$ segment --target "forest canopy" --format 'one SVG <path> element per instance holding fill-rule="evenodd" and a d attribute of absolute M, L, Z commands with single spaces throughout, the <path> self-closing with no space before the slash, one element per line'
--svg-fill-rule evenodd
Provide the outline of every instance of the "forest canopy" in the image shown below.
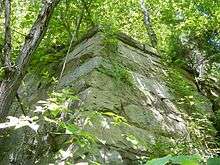
<path fill-rule="evenodd" d="M 150 44 L 149 36 L 147 34 L 143 19 L 144 19 L 139 0 L 114 1 L 108 0 L 89 0 L 85 1 L 75 0 L 67 0 L 63 1 L 60 1 L 53 14 L 46 34 L 40 46 L 34 56 L 34 59 L 46 58 L 44 55 L 45 48 L 54 47 L 61 45 L 68 46 L 73 36 L 75 42 L 93 26 L 98 25 L 106 29 L 111 29 L 111 31 L 121 31 L 126 33 L 140 41 Z M 186 47 L 190 45 L 196 46 L 209 57 L 219 53 L 219 10 L 219 0 L 204 1 L 203 0 L 193 1 L 173 1 L 169 0 L 165 1 L 145 1 L 145 4 L 149 12 L 154 30 L 157 36 L 158 42 L 158 48 L 162 54 L 172 59 L 177 60 L 181 58 L 180 52 Z M 38 13 L 42 6 L 41 2 L 36 0 L 30 1 L 21 0 L 23 1 L 12 1 L 11 20 L 12 42 L 13 47 L 12 55 L 14 60 L 20 49 L 20 45 L 24 42 L 24 39 L 37 17 Z M 2 45 L 4 38 L 4 26 L 1 26 L 1 39 Z M 4 19 L 4 15 L 2 12 L 1 23 L 3 25 Z M 173 56 L 180 56 L 180 57 L 171 57 Z M 182 45 L 186 42 L 186 45 Z"/>

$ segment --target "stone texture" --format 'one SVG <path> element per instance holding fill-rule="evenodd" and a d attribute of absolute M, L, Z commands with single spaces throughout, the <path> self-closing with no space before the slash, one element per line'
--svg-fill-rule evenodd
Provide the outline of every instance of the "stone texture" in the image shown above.
<path fill-rule="evenodd" d="M 162 77 L 165 74 L 164 67 L 160 62 L 160 58 L 152 53 L 148 54 L 124 43 L 119 41 L 117 47 L 118 53 L 106 56 L 104 52 L 103 35 L 97 32 L 93 37 L 83 41 L 81 44 L 77 45 L 67 58 L 67 65 L 64 74 L 56 88 L 61 89 L 68 87 L 75 89 L 80 100 L 71 103 L 69 107 L 72 112 L 77 118 L 76 124 L 96 137 L 99 141 L 99 150 L 94 153 L 86 152 L 87 156 L 81 160 L 77 160 L 78 163 L 82 162 L 86 162 L 90 160 L 96 161 L 102 164 L 138 164 L 137 157 L 144 156 L 149 156 L 155 152 L 164 152 L 158 151 L 157 145 L 162 142 L 169 145 L 173 144 L 171 139 L 184 138 L 188 137 L 187 126 L 178 109 L 173 102 L 173 98 Z M 120 69 L 126 70 L 130 77 L 126 81 L 120 82 L 112 75 L 118 71 L 114 69 L 117 64 Z M 44 164 L 53 160 L 50 158 L 43 158 L 38 162 L 45 162 L 38 164 Z M 29 86 L 34 92 L 38 89 L 31 88 L 31 84 L 39 82 L 35 80 L 30 79 Z M 33 97 L 37 100 L 43 99 L 39 96 L 36 99 L 33 93 L 25 96 Z M 86 120 L 90 121 L 83 126 L 82 122 Z M 29 88 L 23 89 L 23 93 L 30 90 Z M 132 85 L 125 82 L 127 81 L 132 82 Z M 121 71 L 118 76 L 123 76 Z M 111 60 L 117 59 L 116 63 Z M 123 121 L 117 121 L 118 118 Z M 106 73 L 111 72 L 111 74 Z"/>
<path fill-rule="evenodd" d="M 179 137 L 187 137 L 188 135 L 186 125 L 175 105 L 172 102 L 172 97 L 169 92 L 164 81 L 160 77 L 163 73 L 162 66 L 160 63 L 160 59 L 156 56 L 144 53 L 121 42 L 118 43 L 117 63 L 124 66 L 128 71 L 131 77 L 132 87 L 125 83 L 119 84 L 115 79 L 104 72 L 100 72 L 99 68 L 106 69 L 111 68 L 112 72 L 116 72 L 111 65 L 116 65 L 118 64 L 113 64 L 110 56 L 110 60 L 105 56 L 100 56 L 100 53 L 95 57 L 88 56 L 88 60 L 85 60 L 86 58 L 84 53 L 72 53 L 69 62 L 69 63 L 76 58 L 83 58 L 84 63 L 80 64 L 78 67 L 70 69 L 61 80 L 60 86 L 70 86 L 79 90 L 80 101 L 73 103 L 72 109 L 79 108 L 84 109 L 84 112 L 80 111 L 77 112 L 81 119 L 91 117 L 93 113 L 98 112 L 99 116 L 93 121 L 91 121 L 90 125 L 86 125 L 85 129 L 89 132 L 97 137 L 103 143 L 111 148 L 117 147 L 117 149 L 110 152 L 119 154 L 118 163 L 123 162 L 123 154 L 120 152 L 125 152 L 132 157 L 141 156 L 137 153 L 149 153 L 158 139 L 164 139 L 167 143 L 171 143 L 168 136 Z M 124 117 L 126 121 L 119 124 L 114 123 L 114 117 L 105 115 L 106 112 Z M 100 42 L 93 43 L 97 48 L 101 48 Z M 96 41 L 98 37 L 96 35 L 93 40 Z M 134 151 L 134 153 L 129 153 L 130 149 Z M 133 138 L 135 144 L 131 143 L 132 139 Z M 111 162 L 110 158 L 105 158 Z M 105 156 L 108 157 L 108 151 Z M 82 43 L 86 45 L 90 43 Z"/>

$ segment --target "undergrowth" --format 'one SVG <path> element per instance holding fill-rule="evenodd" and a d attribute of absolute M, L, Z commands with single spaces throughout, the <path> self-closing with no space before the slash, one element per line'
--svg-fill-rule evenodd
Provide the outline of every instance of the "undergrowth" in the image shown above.
<path fill-rule="evenodd" d="M 201 95 L 196 89 L 192 82 L 184 76 L 183 72 L 179 69 L 174 67 L 168 68 L 168 76 L 166 77 L 166 81 L 172 93 L 175 98 L 174 102 L 175 102 L 187 122 L 187 126 L 189 134 L 189 138 L 186 142 L 192 147 L 188 148 L 181 147 L 186 141 L 184 140 L 179 143 L 180 146 L 178 152 L 181 152 L 183 154 L 190 150 L 191 152 L 190 154 L 194 153 L 198 153 L 204 156 L 217 154 L 219 145 L 215 138 L 216 134 L 216 130 L 213 125 L 214 124 L 210 121 L 211 115 L 211 104 L 208 99 Z"/>

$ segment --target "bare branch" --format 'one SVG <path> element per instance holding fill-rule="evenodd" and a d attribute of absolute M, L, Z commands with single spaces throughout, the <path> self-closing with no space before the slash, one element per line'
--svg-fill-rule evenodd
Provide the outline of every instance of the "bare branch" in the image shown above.
<path fill-rule="evenodd" d="M 3 61 L 3 65 L 9 70 L 11 70 L 11 45 L 12 47 L 11 42 L 11 33 L 10 20 L 11 4 L 10 0 L 5 0 L 5 39 L 4 46 Z"/>
<path fill-rule="evenodd" d="M 66 65 L 67 60 L 72 46 L 74 38 L 74 36 L 72 36 L 72 38 L 70 42 L 68 50 L 64 61 L 60 75 L 59 80 L 62 78 Z"/>
<path fill-rule="evenodd" d="M 141 7 L 144 17 L 144 23 L 147 30 L 148 35 L 150 39 L 151 44 L 155 49 L 157 46 L 157 38 L 155 33 L 153 29 L 152 23 L 150 17 L 150 15 L 148 9 L 145 4 L 144 0 L 140 0 L 140 3 Z"/>
<path fill-rule="evenodd" d="M 22 36 L 26 37 L 26 34 L 24 34 L 12 28 L 11 27 L 11 31 L 12 31 Z"/>
<path fill-rule="evenodd" d="M 65 13 L 63 12 L 65 11 L 60 11 L 60 15 L 61 17 L 59 19 L 61 22 L 64 28 L 65 28 L 69 35 L 71 41 L 71 39 L 73 34 L 72 35 L 71 28 L 70 29 L 71 25 L 70 24 L 68 20 L 67 22 L 65 15 L 66 15 L 68 14 L 64 14 L 67 13 L 68 12 L 67 8 L 68 10 L 67 6 L 66 9 Z"/>
<path fill-rule="evenodd" d="M 76 38 L 77 41 L 78 39 L 78 35 L 82 21 L 84 16 L 84 10 L 85 12 L 84 8 L 81 13 L 76 22 L 76 28 L 74 36 L 75 35 L 74 37 Z"/>
<path fill-rule="evenodd" d="M 62 78 L 65 68 L 68 57 L 73 44 L 74 39 L 76 39 L 77 42 L 78 38 L 78 33 L 80 28 L 80 24 L 81 25 L 84 14 L 84 9 L 83 9 L 81 14 L 78 18 L 76 22 L 76 28 L 75 32 L 72 36 L 72 38 L 70 42 L 69 48 L 68 49 L 67 54 L 64 61 L 60 76 L 59 80 Z"/>

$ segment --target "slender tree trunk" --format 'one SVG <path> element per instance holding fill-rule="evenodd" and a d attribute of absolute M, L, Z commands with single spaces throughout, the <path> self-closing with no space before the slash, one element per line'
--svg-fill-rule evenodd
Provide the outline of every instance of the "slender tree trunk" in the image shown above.
<path fill-rule="evenodd" d="M 156 33 L 154 31 L 150 17 L 150 15 L 148 9 L 145 4 L 144 0 L 140 0 L 140 3 L 141 7 L 144 17 L 144 22 L 148 35 L 149 36 L 152 47 L 156 48 L 157 46 L 157 40 Z"/>
<path fill-rule="evenodd" d="M 20 85 L 22 78 L 17 75 L 14 73 L 10 74 L 9 74 L 6 79 L 3 80 L 0 87 L 0 108 L 1 122 L 4 121 L 4 120 L 8 113 L 10 107 L 12 103 L 13 99 L 16 94 L 17 90 Z"/>
<path fill-rule="evenodd" d="M 3 9 L 3 0 L 0 0 L 0 16 L 1 16 Z"/>
<path fill-rule="evenodd" d="M 59 0 L 45 0 L 42 8 L 38 16 L 29 33 L 25 38 L 25 41 L 17 58 L 15 66 L 12 70 L 9 70 L 2 82 L 0 88 L 0 122 L 4 121 L 9 112 L 12 102 L 15 97 L 17 91 L 25 75 L 31 59 L 33 53 L 36 49 L 41 41 L 47 29 L 49 20 L 50 20 L 51 16 L 56 5 L 58 4 Z"/>
<path fill-rule="evenodd" d="M 74 33 L 72 34 L 71 32 L 71 39 L 67 53 L 64 61 L 60 76 L 59 80 L 62 78 L 64 70 L 65 70 L 67 60 L 71 49 L 74 41 L 74 39 L 76 43 L 78 40 L 78 35 L 80 28 L 84 15 L 84 9 L 83 9 L 80 16 L 77 18 L 76 23 L 76 29 Z"/>
<path fill-rule="evenodd" d="M 11 35 L 10 18 L 11 8 L 11 4 L 10 0 L 5 0 L 5 33 L 4 50 L 3 57 L 2 61 L 3 59 L 3 64 L 7 70 L 11 70 L 12 69 L 11 62 Z"/>
<path fill-rule="evenodd" d="M 80 28 L 84 15 L 84 8 L 81 13 L 76 22 L 76 29 L 74 35 L 75 40 L 77 41 L 79 37 L 78 38 Z"/>

